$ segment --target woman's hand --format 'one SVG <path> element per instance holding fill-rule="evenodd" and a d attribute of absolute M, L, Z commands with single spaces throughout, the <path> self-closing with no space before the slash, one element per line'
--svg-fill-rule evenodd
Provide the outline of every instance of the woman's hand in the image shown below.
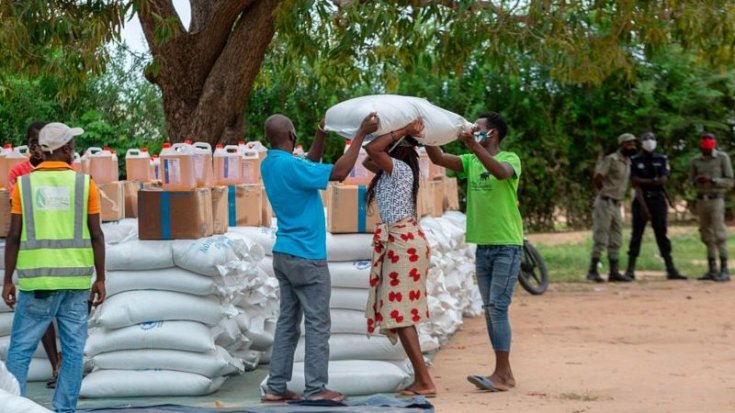
<path fill-rule="evenodd" d="M 422 137 L 424 126 L 423 120 L 420 116 L 409 124 L 405 127 L 406 134 L 411 136 L 415 138 L 419 138 Z"/>

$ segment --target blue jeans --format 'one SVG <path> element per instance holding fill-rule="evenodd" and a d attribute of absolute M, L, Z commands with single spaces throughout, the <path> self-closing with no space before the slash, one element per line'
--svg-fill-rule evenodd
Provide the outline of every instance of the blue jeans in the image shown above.
<path fill-rule="evenodd" d="M 16 378 L 20 384 L 21 394 L 25 394 L 28 370 L 32 356 L 50 323 L 56 318 L 58 335 L 61 343 L 62 362 L 53 399 L 53 408 L 60 413 L 71 413 L 75 412 L 83 374 L 83 351 L 86 343 L 89 312 L 88 308 L 89 290 L 61 290 L 52 292 L 45 298 L 37 298 L 33 292 L 19 291 L 12 328 L 11 341 L 7 356 L 7 368 Z"/>
<path fill-rule="evenodd" d="M 305 386 L 304 397 L 309 398 L 325 390 L 328 380 L 329 348 L 330 329 L 331 325 L 330 310 L 331 282 L 326 260 L 311 260 L 280 253 L 273 253 L 274 271 L 280 287 L 280 314 L 277 322 L 266 390 L 271 394 L 282 395 L 287 391 L 287 382 L 291 380 L 294 360 L 294 353 L 300 337 L 300 327 L 302 316 L 305 322 L 305 351 L 304 368 Z"/>
<path fill-rule="evenodd" d="M 508 312 L 512 297 L 513 291 L 519 275 L 521 255 L 521 246 L 508 245 L 494 246 L 486 246 L 478 245 L 476 252 L 476 274 L 478 285 L 483 301 L 488 332 L 495 351 L 509 352 L 511 345 L 511 326 L 509 321 Z"/>

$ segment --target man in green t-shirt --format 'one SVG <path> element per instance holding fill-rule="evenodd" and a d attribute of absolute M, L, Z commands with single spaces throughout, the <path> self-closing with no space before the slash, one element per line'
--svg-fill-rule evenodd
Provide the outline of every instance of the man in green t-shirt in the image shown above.
<path fill-rule="evenodd" d="M 519 272 L 523 241 L 522 219 L 518 207 L 517 189 L 521 172 L 521 161 L 515 153 L 500 150 L 500 144 L 507 133 L 507 125 L 501 116 L 493 111 L 480 116 L 472 130 L 461 132 L 459 138 L 473 153 L 457 156 L 443 153 L 440 148 L 427 146 L 426 150 L 432 162 L 457 172 L 467 178 L 467 224 L 466 241 L 477 244 L 476 257 L 476 275 L 484 306 L 488 332 L 495 352 L 496 370 L 489 376 L 476 375 L 468 376 L 468 380 L 480 389 L 490 391 L 505 391 L 515 386 L 515 381 L 511 368 L 509 358 L 511 339 L 511 328 L 508 316 L 508 309 Z"/>

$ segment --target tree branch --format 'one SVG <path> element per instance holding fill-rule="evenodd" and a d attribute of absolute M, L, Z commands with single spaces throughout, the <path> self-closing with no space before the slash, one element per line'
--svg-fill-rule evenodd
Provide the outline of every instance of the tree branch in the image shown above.
<path fill-rule="evenodd" d="M 186 31 L 175 9 L 171 0 L 142 0 L 137 2 L 138 8 L 138 15 L 147 41 L 152 53 L 155 55 L 161 52 L 169 44 L 171 39 L 175 39 L 185 33 Z M 172 38 L 162 44 L 158 44 L 156 40 L 156 28 L 160 26 L 161 20 L 175 19 L 177 24 L 173 26 Z"/>

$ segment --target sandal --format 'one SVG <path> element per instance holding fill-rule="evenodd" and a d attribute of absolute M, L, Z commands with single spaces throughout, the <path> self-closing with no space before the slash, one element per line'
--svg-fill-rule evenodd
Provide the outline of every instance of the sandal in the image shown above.
<path fill-rule="evenodd" d="M 398 393 L 401 396 L 405 396 L 410 397 L 421 396 L 427 398 L 427 399 L 434 398 L 438 395 L 436 391 L 432 392 L 421 392 L 416 390 L 410 389 L 406 389 Z"/>
<path fill-rule="evenodd" d="M 285 393 L 280 395 L 268 393 L 265 393 L 261 398 L 261 403 L 285 403 L 291 401 L 296 401 L 301 400 L 301 396 L 293 391 L 288 391 Z"/>

